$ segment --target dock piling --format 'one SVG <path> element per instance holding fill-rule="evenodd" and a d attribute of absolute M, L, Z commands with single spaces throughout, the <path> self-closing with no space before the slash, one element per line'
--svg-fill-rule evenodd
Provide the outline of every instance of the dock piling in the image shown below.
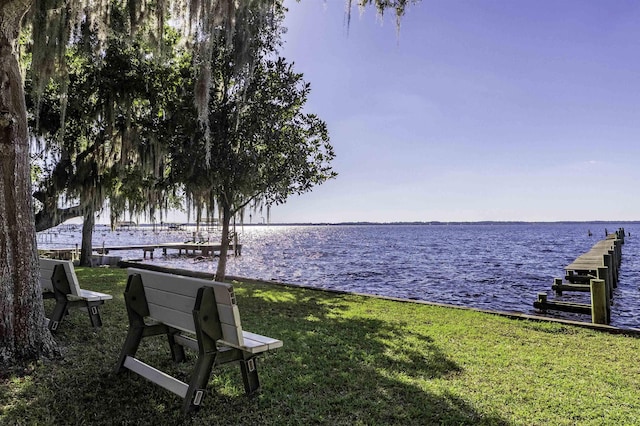
<path fill-rule="evenodd" d="M 554 281 L 554 286 L 552 287 L 555 291 L 557 296 L 562 296 L 562 288 L 563 282 L 562 278 L 555 278 Z"/>
<path fill-rule="evenodd" d="M 597 324 L 607 324 L 607 313 L 606 292 L 605 281 L 600 279 L 593 279 L 590 281 L 591 291 L 591 307 L 592 323 Z"/>

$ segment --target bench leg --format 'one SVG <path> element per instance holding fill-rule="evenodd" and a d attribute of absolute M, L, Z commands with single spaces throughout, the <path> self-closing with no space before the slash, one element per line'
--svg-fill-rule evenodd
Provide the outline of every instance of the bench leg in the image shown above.
<path fill-rule="evenodd" d="M 173 329 L 167 333 L 168 341 L 173 361 L 177 363 L 186 361 L 186 357 L 185 353 L 184 348 L 181 344 L 177 343 L 175 339 L 175 334 L 179 333 L 179 330 Z"/>
<path fill-rule="evenodd" d="M 56 298 L 56 304 L 52 313 L 48 326 L 49 330 L 54 334 L 57 330 L 65 315 L 68 314 L 68 301 L 65 296 L 64 298 Z"/>
<path fill-rule="evenodd" d="M 183 410 L 186 414 L 199 408 L 203 398 L 206 387 L 210 377 L 211 371 L 215 362 L 217 352 L 211 353 L 201 353 L 198 357 L 194 370 L 189 383 L 189 387 L 183 403 Z"/>
<path fill-rule="evenodd" d="M 245 391 L 247 395 L 253 395 L 260 391 L 260 386 L 258 377 L 257 364 L 257 357 L 253 356 L 251 358 L 245 359 L 239 361 L 241 369 Z"/>
<path fill-rule="evenodd" d="M 135 353 L 136 353 L 142 338 L 144 330 L 144 327 L 130 327 L 128 331 L 126 339 L 124 343 L 118 363 L 114 371 L 115 373 L 119 373 L 125 370 L 124 363 L 127 356 L 135 357 Z"/>
<path fill-rule="evenodd" d="M 98 328 L 102 326 L 101 315 L 100 317 L 99 306 L 104 303 L 101 301 L 99 302 L 86 302 L 86 306 L 92 326 L 95 328 Z"/>

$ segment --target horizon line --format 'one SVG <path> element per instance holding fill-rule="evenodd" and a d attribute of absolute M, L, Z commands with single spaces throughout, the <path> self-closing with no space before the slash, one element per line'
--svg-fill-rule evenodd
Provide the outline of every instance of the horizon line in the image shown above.
<path fill-rule="evenodd" d="M 328 226 L 361 225 L 434 225 L 438 226 L 443 225 L 457 225 L 474 224 L 479 225 L 502 224 L 508 225 L 509 224 L 640 224 L 640 220 L 551 220 L 547 221 L 541 220 L 532 221 L 520 220 L 484 220 L 482 221 L 396 221 L 392 222 L 362 221 L 324 222 L 285 222 L 263 223 L 236 223 L 236 226 Z M 197 226 L 196 222 L 164 222 L 156 223 L 148 222 L 138 223 L 131 221 L 122 221 L 120 227 L 133 226 L 160 226 L 160 227 L 173 225 L 186 226 Z M 208 223 L 200 223 L 200 226 L 207 227 L 222 227 L 217 223 Z M 64 223 L 59 225 L 82 225 L 81 221 L 80 223 Z M 106 223 L 96 223 L 96 226 L 110 226 Z"/>

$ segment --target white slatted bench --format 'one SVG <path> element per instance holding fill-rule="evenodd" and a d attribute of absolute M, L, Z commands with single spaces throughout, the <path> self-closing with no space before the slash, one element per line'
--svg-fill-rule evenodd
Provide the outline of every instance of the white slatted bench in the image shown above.
<path fill-rule="evenodd" d="M 190 412 L 200 407 L 213 366 L 236 361 L 240 364 L 245 390 L 248 395 L 256 393 L 260 387 L 258 377 L 256 358 L 258 354 L 282 346 L 282 341 L 242 330 L 238 308 L 232 285 L 208 280 L 140 269 L 130 268 L 124 296 L 129 319 L 129 329 L 116 370 L 116 374 L 128 369 L 184 398 L 183 411 Z M 180 362 L 185 360 L 184 346 L 197 350 L 198 357 L 188 384 L 181 381 L 149 365 L 134 356 L 143 337 L 167 334 L 173 361 Z"/>
<path fill-rule="evenodd" d="M 112 296 L 108 294 L 87 290 L 81 289 L 71 261 L 40 258 L 40 282 L 44 299 L 53 298 L 57 301 L 51 316 L 48 322 L 48 327 L 51 332 L 56 332 L 65 315 L 69 313 L 69 308 L 77 308 L 86 309 L 89 315 L 90 321 L 94 328 L 102 327 L 102 323 L 99 308 L 107 300 L 111 300 Z"/>

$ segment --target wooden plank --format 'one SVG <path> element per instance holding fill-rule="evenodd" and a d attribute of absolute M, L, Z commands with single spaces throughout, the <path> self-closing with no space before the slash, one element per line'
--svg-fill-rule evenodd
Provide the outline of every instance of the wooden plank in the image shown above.
<path fill-rule="evenodd" d="M 40 283 L 42 290 L 47 291 L 54 292 L 54 287 L 51 279 L 56 262 L 51 259 L 39 258 L 40 270 Z"/>
<path fill-rule="evenodd" d="M 145 289 L 152 288 L 170 293 L 179 294 L 194 297 L 197 293 L 197 289 L 206 284 L 206 280 L 202 280 L 188 277 L 180 277 L 173 275 L 140 269 L 130 268 L 128 269 L 129 275 L 136 274 L 140 274 Z"/>
<path fill-rule="evenodd" d="M 239 310 L 237 305 L 230 306 L 228 305 L 217 304 L 218 311 L 219 317 L 221 323 L 227 324 L 232 326 L 241 327 L 241 323 Z"/>
<path fill-rule="evenodd" d="M 283 342 L 280 340 L 257 334 L 246 331 L 243 332 L 245 343 L 249 340 L 261 343 L 261 344 L 268 345 L 268 349 L 273 349 L 278 348 L 283 346 Z"/>
<path fill-rule="evenodd" d="M 47 277 L 50 279 L 53 273 L 54 268 L 56 264 L 56 261 L 51 259 L 39 258 L 40 269 L 42 276 Z"/>
<path fill-rule="evenodd" d="M 594 270 L 600 267 L 605 266 L 603 261 L 576 261 L 564 267 L 565 270 L 573 270 L 577 271 Z"/>
<path fill-rule="evenodd" d="M 187 312 L 191 312 L 195 305 L 195 296 L 189 296 L 181 294 L 177 294 L 145 286 L 145 296 L 148 303 L 166 307 L 172 309 Z M 175 285 L 179 285 L 179 281 L 173 284 Z"/>
<path fill-rule="evenodd" d="M 588 284 L 584 285 L 578 284 L 563 284 L 559 285 L 557 284 L 553 284 L 552 286 L 552 290 L 559 291 L 569 291 L 586 292 L 590 292 L 590 287 Z"/>
<path fill-rule="evenodd" d="M 269 350 L 278 348 L 283 346 L 283 342 L 279 340 L 249 332 L 243 330 L 243 345 L 237 345 L 225 340 L 220 342 L 223 344 L 240 349 L 247 352 L 255 354 Z"/>
<path fill-rule="evenodd" d="M 234 290 L 232 285 L 224 283 L 216 282 L 210 282 L 210 286 L 214 288 L 215 295 L 217 304 L 235 305 L 237 304 Z"/>
<path fill-rule="evenodd" d="M 188 385 L 185 383 L 139 360 L 131 357 L 127 356 L 124 362 L 124 367 L 138 374 L 183 398 L 185 398 L 188 390 Z"/>
<path fill-rule="evenodd" d="M 603 262 L 589 262 L 584 261 L 580 262 L 575 262 L 570 264 L 565 267 L 565 271 L 595 271 L 599 268 L 604 266 Z"/>
<path fill-rule="evenodd" d="M 72 294 L 76 296 L 80 296 L 81 294 L 79 282 L 75 272 L 74 266 L 72 261 L 64 261 L 63 265 L 66 273 L 67 278 L 70 284 L 70 289 Z"/>
<path fill-rule="evenodd" d="M 42 275 L 41 275 L 40 280 L 40 285 L 43 291 L 52 292 L 54 292 L 54 289 L 53 284 L 50 278 L 46 278 Z M 41 273 L 42 274 L 42 270 Z"/>
<path fill-rule="evenodd" d="M 162 306 L 148 303 L 149 310 L 151 318 L 170 326 L 190 333 L 195 333 L 195 327 L 191 310 L 187 312 L 172 309 Z"/>
<path fill-rule="evenodd" d="M 216 299 L 218 303 L 226 303 L 230 304 L 231 297 L 235 301 L 232 285 L 204 279 L 175 275 L 147 270 L 132 268 L 128 268 L 129 274 L 140 274 L 145 288 L 154 288 L 171 293 L 180 294 L 196 298 L 198 289 L 204 286 L 213 287 L 216 292 Z"/>
<path fill-rule="evenodd" d="M 241 348 L 245 345 L 242 328 L 238 327 L 235 327 L 231 325 L 221 323 L 221 327 L 223 334 L 223 338 L 221 339 L 224 343 L 234 347 Z"/>
<path fill-rule="evenodd" d="M 240 349 L 246 352 L 248 352 L 252 354 L 257 354 L 269 350 L 269 346 L 265 344 L 247 339 L 245 341 L 245 345 L 237 349 Z"/>
<path fill-rule="evenodd" d="M 244 340 L 245 344 L 240 349 L 247 352 L 254 354 L 260 353 L 268 350 L 273 349 L 282 346 L 281 341 L 279 346 L 277 344 L 274 340 L 273 346 L 260 340 L 256 340 L 245 338 Z"/>
<path fill-rule="evenodd" d="M 198 343 L 196 339 L 185 336 L 180 334 L 179 334 L 174 335 L 175 342 L 183 346 L 189 347 L 191 349 L 195 351 L 198 351 Z"/>
<path fill-rule="evenodd" d="M 546 301 L 548 302 L 534 301 L 534 308 L 545 310 L 556 310 L 566 312 L 584 314 L 591 314 L 591 305 L 574 303 L 566 302 L 554 302 Z"/>
<path fill-rule="evenodd" d="M 80 298 L 88 301 L 99 301 L 110 300 L 113 298 L 112 295 L 107 294 L 93 291 L 89 290 L 81 289 L 80 292 Z"/>

